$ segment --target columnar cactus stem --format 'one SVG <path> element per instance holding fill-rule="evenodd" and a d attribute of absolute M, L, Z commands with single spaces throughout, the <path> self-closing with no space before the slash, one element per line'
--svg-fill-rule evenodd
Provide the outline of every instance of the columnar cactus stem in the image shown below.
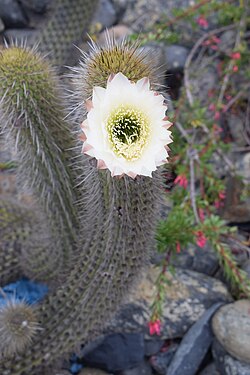
<path fill-rule="evenodd" d="M 92 18 L 93 13 L 98 3 L 98 0 L 58 0 L 54 2 L 55 6 L 54 13 L 46 26 L 43 30 L 40 36 L 39 50 L 43 53 L 47 55 L 53 65 L 60 66 L 66 63 L 72 51 L 72 44 L 80 39 L 82 33 L 87 31 L 88 26 Z"/>
<path fill-rule="evenodd" d="M 47 214 L 54 237 L 58 241 L 53 247 L 65 249 L 62 256 L 66 265 L 68 257 L 74 246 L 75 236 L 78 221 L 73 203 L 76 198 L 73 191 L 74 179 L 74 174 L 69 167 L 70 160 L 72 156 L 70 149 L 74 146 L 73 138 L 70 132 L 69 125 L 64 118 L 64 112 L 60 99 L 58 82 L 53 72 L 47 63 L 37 54 L 26 48 L 12 47 L 0 52 L 0 94 L 2 98 L 0 108 L 1 116 L 1 123 L 4 124 L 3 133 L 16 150 L 19 162 L 18 169 L 18 179 L 21 184 L 29 187 L 42 206 L 42 210 Z"/>
<path fill-rule="evenodd" d="M 56 249 L 52 246 L 56 242 L 53 238 L 50 229 L 41 213 L 37 213 L 36 209 L 33 207 L 28 208 L 19 202 L 15 200 L 4 197 L 0 197 L 0 286 L 16 280 L 24 275 L 28 277 L 43 280 L 52 280 L 54 283 L 58 276 L 58 270 L 62 269 L 62 259 L 61 252 Z M 53 257 L 50 256 L 53 252 Z"/>
<path fill-rule="evenodd" d="M 120 180 L 111 178 L 109 171 L 96 171 L 92 166 L 92 177 L 88 182 L 89 192 L 94 194 L 100 187 L 103 194 L 93 201 L 89 208 L 95 218 L 95 223 L 97 230 L 94 237 L 83 243 L 83 249 L 75 266 L 64 285 L 48 297 L 40 306 L 38 310 L 40 314 L 40 324 L 43 329 L 34 339 L 32 347 L 28 348 L 23 356 L 16 361 L 8 360 L 1 362 L 0 367 L 1 375 L 27 375 L 43 373 L 42 366 L 47 366 L 64 352 L 69 352 L 79 343 L 83 343 L 89 340 L 92 335 L 100 330 L 108 319 L 117 309 L 128 289 L 134 284 L 142 269 L 147 264 L 153 244 L 153 235 L 159 208 L 159 190 L 158 175 L 153 178 L 143 177 L 139 178 L 135 181 L 127 177 Z"/>
<path fill-rule="evenodd" d="M 146 147 L 142 151 L 145 160 L 145 154 L 150 165 L 141 165 L 140 148 L 135 148 L 139 153 L 139 160 L 128 161 L 128 166 L 136 164 L 140 173 L 132 173 L 129 169 L 121 172 L 116 178 L 111 176 L 118 172 L 115 168 L 110 172 L 102 159 L 97 161 L 86 156 L 82 158 L 84 176 L 81 187 L 83 199 L 83 220 L 78 227 L 77 250 L 69 259 L 75 261 L 70 271 L 65 276 L 64 283 L 45 298 L 38 307 L 37 311 L 42 331 L 34 337 L 32 345 L 20 356 L 16 356 L 15 361 L 7 358 L 0 362 L 0 374 L 5 375 L 33 375 L 44 374 L 45 369 L 65 353 L 72 351 L 75 347 L 88 341 L 98 332 L 117 309 L 131 287 L 136 281 L 142 269 L 148 262 L 151 251 L 154 245 L 154 231 L 159 213 L 162 194 L 160 173 L 155 168 L 163 163 L 167 154 L 166 144 L 170 142 L 169 133 L 166 129 L 169 125 L 165 118 L 165 108 L 162 96 L 149 89 L 149 81 L 145 74 L 151 76 L 152 70 L 145 58 L 140 55 L 133 46 L 132 53 L 126 43 L 114 49 L 110 45 L 106 51 L 96 48 L 91 60 L 80 68 L 79 75 L 87 81 L 94 77 L 94 66 L 97 61 L 96 74 L 102 74 L 102 69 L 98 69 L 101 60 L 109 65 L 100 79 L 103 86 L 111 62 L 110 73 L 117 74 L 114 80 L 125 82 L 127 89 L 139 95 L 144 95 L 156 107 L 154 112 L 147 112 L 148 106 L 144 103 L 145 115 L 140 123 L 134 122 L 134 117 L 119 118 L 113 125 L 118 141 L 126 143 L 132 128 L 138 125 L 136 136 L 140 138 L 142 130 Z M 63 197 L 68 186 L 68 179 L 63 180 L 60 175 L 56 157 L 60 155 L 53 147 L 62 131 L 58 122 L 52 115 L 53 121 L 46 138 L 42 138 L 42 146 L 36 154 L 37 167 L 41 169 L 41 178 L 49 185 L 47 163 L 39 160 L 40 152 L 45 157 L 48 151 L 51 168 L 56 170 L 58 185 L 52 185 L 50 193 L 53 197 L 53 201 L 48 200 L 50 205 L 54 205 L 54 199 L 61 204 L 60 213 L 61 218 L 74 218 L 67 194 L 65 200 L 58 199 L 57 193 Z M 95 105 L 106 92 L 104 88 L 95 87 L 91 105 Z M 33 138 L 29 131 L 30 127 L 24 125 L 26 139 L 32 142 Z M 90 126 L 103 128 L 101 115 L 96 108 L 100 119 Z M 116 104 L 120 92 L 116 87 L 112 97 Z M 60 229 L 67 227 L 68 221 L 63 220 L 57 224 Z M 110 103 L 106 100 L 100 107 L 104 112 Z M 70 231 L 59 234 L 65 243 L 65 235 L 72 235 Z M 38 134 L 44 134 L 37 117 Z M 95 61 L 90 77 L 88 68 L 93 60 Z M 114 152 L 107 149 L 103 153 L 107 153 L 110 158 L 114 156 Z M 51 138 L 52 146 L 47 148 L 47 136 Z M 105 60 L 99 59 L 99 53 L 105 53 Z M 82 94 L 83 98 L 89 106 L 87 94 Z M 134 95 L 135 102 L 138 107 L 141 101 Z M 107 92 L 111 84 L 112 74 L 107 84 Z M 131 83 L 122 73 L 134 79 Z M 79 93 L 82 80 L 77 80 Z M 96 115 L 89 112 L 87 120 Z M 75 107 L 81 107 L 82 100 L 80 95 L 80 106 L 77 102 Z M 125 95 L 125 105 L 130 104 Z M 134 141 L 129 138 L 128 146 Z M 125 164 L 127 160 L 123 158 L 121 163 Z M 127 56 L 127 64 L 122 64 Z M 107 148 L 113 143 L 108 141 Z M 147 152 L 148 148 L 156 153 Z M 136 68 L 136 75 L 131 75 Z M 105 135 L 108 140 L 107 127 Z M 161 135 L 157 139 L 158 130 Z M 104 167 L 108 170 L 99 170 Z M 120 130 L 122 135 L 119 140 Z"/>

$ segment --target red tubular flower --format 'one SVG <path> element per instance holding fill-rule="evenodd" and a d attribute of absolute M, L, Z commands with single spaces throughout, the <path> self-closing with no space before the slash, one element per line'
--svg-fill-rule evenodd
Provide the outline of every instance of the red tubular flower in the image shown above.
<path fill-rule="evenodd" d="M 150 321 L 148 324 L 149 330 L 149 334 L 152 335 L 157 334 L 155 335 L 160 335 L 161 325 L 161 321 L 158 319 L 154 321 Z"/>
<path fill-rule="evenodd" d="M 187 189 L 188 183 L 188 181 L 185 175 L 178 175 L 174 181 L 174 184 L 179 184 L 177 185 L 184 187 L 182 188 Z"/>
<path fill-rule="evenodd" d="M 181 248 L 179 240 L 176 244 L 176 252 L 179 253 L 181 252 Z"/>
<path fill-rule="evenodd" d="M 198 21 L 196 21 L 198 25 L 204 28 L 207 28 L 208 26 L 209 25 L 207 20 L 204 16 L 200 15 L 197 20 Z"/>
<path fill-rule="evenodd" d="M 230 55 L 231 59 L 235 60 L 239 60 L 241 58 L 241 54 L 239 52 L 235 52 Z"/>
<path fill-rule="evenodd" d="M 207 239 L 202 231 L 200 231 L 202 230 L 198 231 L 195 233 L 196 237 L 196 243 L 199 247 L 203 248 L 206 245 Z"/>

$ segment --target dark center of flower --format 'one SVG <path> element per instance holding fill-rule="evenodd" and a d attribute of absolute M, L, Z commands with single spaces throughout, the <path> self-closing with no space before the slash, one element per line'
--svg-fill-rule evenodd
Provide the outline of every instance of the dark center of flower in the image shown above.
<path fill-rule="evenodd" d="M 134 108 L 127 107 L 121 106 L 111 113 L 107 120 L 106 127 L 108 134 L 110 143 L 114 152 L 118 155 L 130 161 L 135 160 L 139 158 L 144 148 L 147 143 L 148 133 L 149 126 L 148 121 L 145 116 L 142 112 Z"/>
<path fill-rule="evenodd" d="M 137 141 L 140 135 L 140 131 L 141 127 L 140 120 L 135 114 L 132 110 L 128 110 L 123 113 L 117 113 L 114 118 L 113 121 L 113 130 L 112 128 L 113 137 L 125 144 L 129 144 L 133 143 Z"/>

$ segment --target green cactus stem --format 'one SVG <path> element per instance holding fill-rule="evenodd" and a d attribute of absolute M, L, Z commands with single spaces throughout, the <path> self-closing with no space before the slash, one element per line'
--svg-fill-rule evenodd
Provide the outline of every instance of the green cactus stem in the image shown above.
<path fill-rule="evenodd" d="M 47 25 L 42 31 L 39 40 L 39 51 L 47 56 L 53 65 L 60 66 L 66 63 L 72 52 L 72 44 L 79 40 L 84 31 L 86 32 L 92 17 L 94 11 L 98 3 L 98 0 L 59 0 L 54 1 L 55 7 L 53 14 Z"/>
<path fill-rule="evenodd" d="M 42 215 L 33 206 L 28 208 L 16 200 L 0 196 L 0 285 L 4 285 L 16 280 L 24 275 L 29 278 L 43 281 L 46 280 L 55 283 L 58 278 L 58 269 L 62 269 L 62 257 L 60 251 L 56 252 L 57 249 L 52 247 L 57 243 L 52 236 L 50 229 L 47 225 L 46 221 Z M 53 252 L 53 257 L 50 256 Z"/>
<path fill-rule="evenodd" d="M 67 274 L 61 286 L 49 294 L 37 307 L 38 320 L 42 329 L 33 339 L 32 345 L 26 348 L 25 352 L 14 359 L 10 358 L 3 359 L 0 363 L 0 375 L 40 375 L 45 373 L 45 369 L 51 365 L 65 353 L 69 353 L 79 346 L 94 338 L 96 334 L 100 333 L 111 316 L 115 313 L 144 268 L 148 263 L 151 252 L 154 247 L 154 235 L 163 191 L 162 187 L 162 180 L 159 172 L 154 172 L 152 177 L 137 176 L 134 180 L 127 176 L 116 178 L 111 177 L 110 171 L 97 169 L 96 161 L 83 155 L 80 159 L 84 165 L 82 185 L 81 186 L 83 198 L 82 221 L 78 231 L 77 246 L 77 255 L 71 270 Z M 88 59 L 86 64 L 81 67 L 78 73 L 82 79 L 76 80 L 79 94 L 83 80 L 89 81 L 91 77 L 86 73 L 92 60 Z M 136 67 L 134 57 L 139 54 L 135 50 L 127 61 L 126 70 L 121 72 L 130 77 Z M 140 58 L 141 70 L 137 71 L 136 80 L 141 79 L 151 70 L 146 59 Z M 122 63 L 120 59 L 124 60 L 124 50 L 120 48 L 121 53 L 115 53 L 116 65 L 110 70 L 110 74 L 120 71 Z M 81 117 L 81 97 L 86 100 L 86 93 L 82 92 L 76 105 L 79 109 L 79 117 Z M 97 48 L 91 59 L 99 61 L 98 54 L 104 51 Z M 103 73 L 105 77 L 99 76 L 100 82 L 105 82 L 108 69 Z M 101 75 L 103 70 L 96 66 L 97 74 Z M 131 55 L 129 47 L 125 50 Z"/>
<path fill-rule="evenodd" d="M 17 172 L 18 181 L 22 188 L 26 186 L 30 189 L 41 206 L 41 210 L 46 213 L 53 236 L 58 240 L 55 249 L 63 249 L 62 264 L 66 264 L 69 257 L 69 253 L 73 251 L 76 230 L 78 221 L 73 203 L 76 198 L 73 191 L 74 179 L 74 173 L 69 167 L 73 153 L 69 151 L 74 145 L 73 138 L 70 132 L 69 125 L 64 118 L 64 111 L 60 97 L 60 87 L 52 70 L 46 62 L 35 52 L 27 48 L 11 47 L 0 52 L 0 94 L 1 98 L 0 111 L 1 124 L 4 124 L 3 133 L 11 146 L 15 148 L 19 162 Z"/>

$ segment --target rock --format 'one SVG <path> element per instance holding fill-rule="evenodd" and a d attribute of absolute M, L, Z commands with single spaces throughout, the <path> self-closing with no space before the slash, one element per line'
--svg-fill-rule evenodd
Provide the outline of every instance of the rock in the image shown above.
<path fill-rule="evenodd" d="M 235 41 L 236 35 L 236 34 L 235 30 L 228 30 L 222 33 L 221 32 L 220 39 L 220 50 L 221 50 L 226 53 L 234 48 Z"/>
<path fill-rule="evenodd" d="M 119 375 L 152 375 L 152 369 L 150 365 L 147 361 L 143 361 L 141 364 L 136 367 L 120 372 L 119 371 Z"/>
<path fill-rule="evenodd" d="M 199 373 L 198 375 L 221 375 L 216 368 L 216 367 L 215 363 L 212 363 L 210 364 L 204 369 L 200 372 Z"/>
<path fill-rule="evenodd" d="M 215 360 L 217 369 L 218 369 L 220 374 L 223 375 L 250 375 L 250 365 L 239 361 L 229 355 L 223 348 L 217 340 L 214 340 L 213 347 L 212 345 L 212 350 L 213 356 Z"/>
<path fill-rule="evenodd" d="M 135 32 L 143 32 L 153 28 L 157 22 L 161 21 L 163 17 L 171 16 L 171 13 L 174 8 L 185 8 L 192 4 L 193 6 L 193 0 L 168 0 L 166 3 L 166 0 L 152 0 L 148 1 L 144 0 L 136 0 L 138 1 L 130 0 L 115 0 L 116 7 L 118 8 L 118 13 L 122 14 L 121 21 L 126 24 L 131 26 Z"/>
<path fill-rule="evenodd" d="M 108 373 L 98 369 L 89 368 L 85 368 L 78 374 L 81 375 L 107 375 Z"/>
<path fill-rule="evenodd" d="M 105 44 L 106 40 L 106 36 L 107 32 L 117 41 L 121 41 L 126 37 L 132 33 L 132 30 L 128 27 L 124 25 L 119 24 L 114 26 L 111 29 L 105 30 L 101 32 L 98 38 L 98 43 L 101 44 Z"/>
<path fill-rule="evenodd" d="M 246 193 L 247 197 L 242 200 L 243 191 L 249 189 L 250 181 L 250 152 L 243 154 L 237 154 L 233 161 L 236 167 L 236 173 L 241 176 L 242 176 L 243 182 L 236 177 L 228 176 L 226 186 L 226 198 L 221 213 L 222 217 L 226 220 L 233 223 L 245 223 L 250 221 L 250 197 Z"/>
<path fill-rule="evenodd" d="M 242 197 L 244 186 L 243 182 L 236 177 L 232 176 L 228 176 L 226 186 L 226 197 L 224 203 L 224 205 L 221 210 L 221 215 L 223 219 L 229 222 L 234 223 L 246 223 L 250 221 L 250 199 L 248 196 L 243 202 Z"/>
<path fill-rule="evenodd" d="M 21 4 L 35 12 L 39 14 L 42 14 L 47 10 L 48 6 L 52 1 L 53 0 L 21 0 Z"/>
<path fill-rule="evenodd" d="M 28 29 L 22 28 L 24 29 L 9 29 L 4 31 L 4 36 L 8 42 L 12 42 L 10 41 L 15 40 L 19 43 L 21 43 L 23 40 L 27 40 L 29 45 L 31 45 L 37 38 L 39 31 L 37 30 L 32 29 Z"/>
<path fill-rule="evenodd" d="M 5 26 L 1 18 L 0 19 L 0 32 L 2 32 L 5 28 Z"/>
<path fill-rule="evenodd" d="M 247 273 L 249 280 L 250 278 L 250 259 L 247 259 L 242 266 L 242 269 Z"/>
<path fill-rule="evenodd" d="M 101 344 L 96 348 L 92 351 L 84 355 L 81 359 L 82 363 L 89 366 L 99 368 L 109 372 L 116 372 L 132 368 L 138 366 L 143 361 L 144 357 L 144 344 L 143 335 L 138 333 L 130 334 L 123 333 L 125 334 L 112 334 L 105 337 Z"/>
<path fill-rule="evenodd" d="M 245 123 L 245 113 L 241 112 L 237 114 L 229 113 L 225 114 L 225 118 L 227 122 L 231 135 L 233 140 L 237 146 L 241 146 L 243 147 L 247 145 L 247 141 L 245 133 L 246 133 L 245 126 L 244 121 Z"/>
<path fill-rule="evenodd" d="M 209 275 L 209 276 L 214 275 L 218 267 L 219 262 L 215 252 L 208 243 L 203 249 L 195 245 L 190 245 L 179 254 L 171 259 L 171 263 L 176 267 L 178 267 L 191 270 Z"/>
<path fill-rule="evenodd" d="M 164 375 L 167 373 L 167 370 L 170 363 L 171 362 L 178 347 L 179 346 L 175 343 L 172 343 L 167 349 L 162 352 L 160 352 L 150 358 L 150 362 L 152 367 L 157 373 L 157 374 Z"/>
<path fill-rule="evenodd" d="M 163 310 L 161 339 L 169 339 L 182 337 L 185 333 L 202 315 L 210 306 L 217 302 L 227 302 L 232 300 L 226 288 L 221 282 L 203 274 L 192 271 L 180 269 L 176 268 L 174 276 L 167 272 L 166 275 L 171 284 L 165 286 L 165 301 L 163 305 Z M 148 324 L 151 314 L 151 306 L 154 300 L 156 291 L 155 282 L 161 269 L 156 267 L 151 267 L 144 275 L 137 287 L 135 287 L 127 302 L 120 310 L 114 319 L 109 324 L 105 330 L 106 333 L 115 332 L 143 332 L 147 340 L 150 338 L 148 330 Z"/>
<path fill-rule="evenodd" d="M 165 58 L 167 66 L 167 70 L 170 72 L 183 72 L 186 60 L 189 53 L 189 50 L 185 47 L 178 45 L 172 45 L 168 46 L 165 46 Z"/>
<path fill-rule="evenodd" d="M 237 171 L 243 178 L 245 183 L 246 183 L 250 184 L 250 152 L 248 152 L 241 155 L 240 154 L 236 161 L 236 165 Z"/>
<path fill-rule="evenodd" d="M 192 326 L 188 332 L 184 337 L 173 358 L 167 371 L 167 375 L 195 375 L 201 364 L 211 344 L 213 339 L 213 335 L 212 330 L 210 325 L 210 321 L 212 317 L 215 312 L 221 305 L 221 303 L 216 303 L 208 309 L 196 323 Z"/>
<path fill-rule="evenodd" d="M 164 341 L 160 339 L 152 339 L 150 340 L 145 340 L 144 345 L 144 355 L 148 357 L 149 357 L 159 352 L 163 345 L 164 345 Z"/>
<path fill-rule="evenodd" d="M 0 17 L 3 21 L 6 27 L 16 27 L 20 28 L 25 27 L 28 25 L 28 18 L 21 7 L 20 6 L 15 0 L 1 0 L 0 3 Z"/>
<path fill-rule="evenodd" d="M 192 93 L 195 98 L 199 99 L 202 105 L 207 106 L 207 102 L 208 92 L 213 90 L 217 88 L 218 82 L 219 77 L 216 68 L 216 61 L 212 64 L 208 63 L 204 57 L 202 65 L 198 66 L 193 66 L 191 70 L 190 83 Z"/>
<path fill-rule="evenodd" d="M 97 25 L 99 31 L 103 30 L 103 29 L 111 27 L 116 21 L 117 20 L 115 8 L 110 0 L 100 0 L 99 3 L 92 20 L 92 25 Z"/>
<path fill-rule="evenodd" d="M 215 315 L 213 318 L 212 327 L 213 325 L 213 331 L 217 339 L 227 352 L 237 359 L 245 362 L 250 364 L 250 300 L 240 300 L 222 307 Z"/>

